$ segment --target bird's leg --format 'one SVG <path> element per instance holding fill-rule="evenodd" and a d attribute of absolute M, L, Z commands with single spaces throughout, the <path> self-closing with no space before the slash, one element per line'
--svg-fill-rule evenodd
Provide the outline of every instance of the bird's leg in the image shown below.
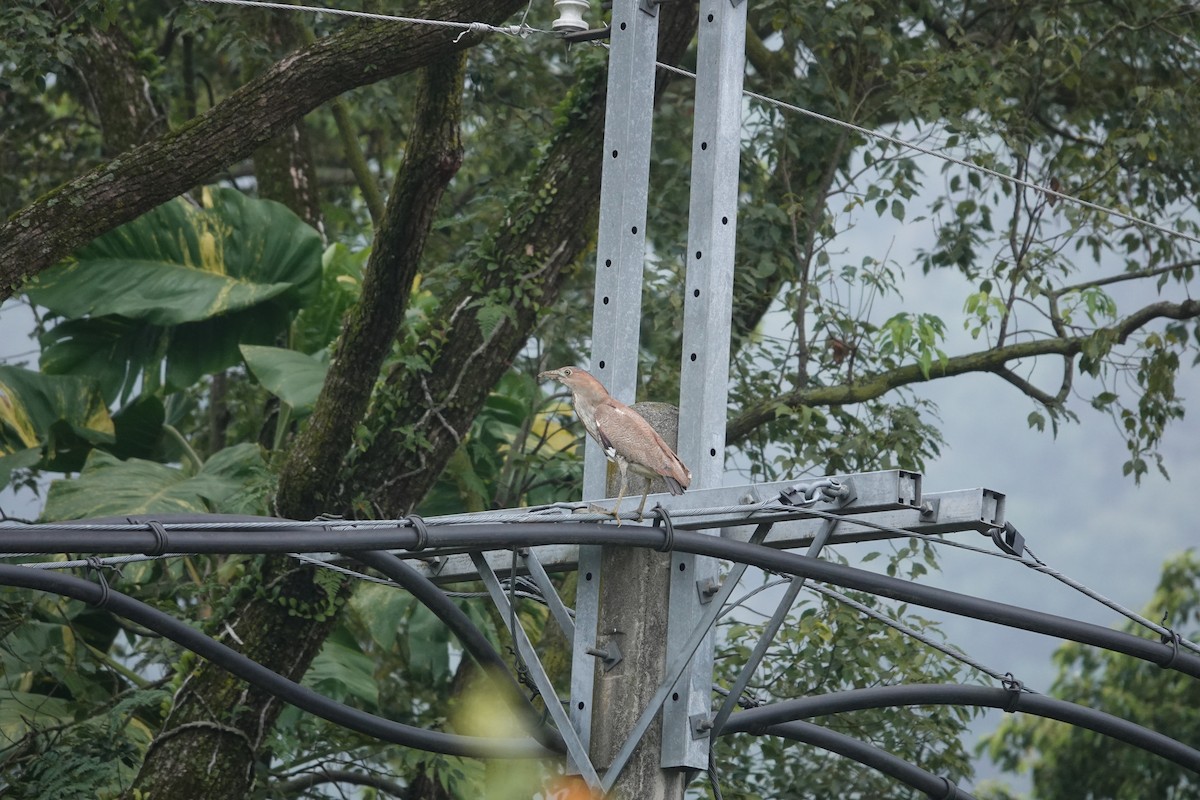
<path fill-rule="evenodd" d="M 638 521 L 641 522 L 644 518 L 644 508 L 651 486 L 651 478 L 644 478 L 644 490 L 638 510 Z"/>
<path fill-rule="evenodd" d="M 620 477 L 620 485 L 617 498 L 613 508 L 610 513 L 616 521 L 618 527 L 621 527 L 621 520 L 618 514 L 620 504 L 626 490 L 627 482 L 627 466 L 626 462 L 622 460 L 617 460 Z"/>

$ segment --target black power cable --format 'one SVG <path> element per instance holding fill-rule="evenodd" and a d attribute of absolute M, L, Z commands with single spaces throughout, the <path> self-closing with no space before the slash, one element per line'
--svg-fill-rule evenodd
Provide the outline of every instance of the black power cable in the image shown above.
<path fill-rule="evenodd" d="M 739 712 L 731 716 L 719 735 L 737 732 L 771 733 L 774 726 L 803 718 L 864 709 L 913 705 L 969 705 L 1019 711 L 1066 722 L 1130 744 L 1167 759 L 1191 771 L 1200 773 L 1200 751 L 1167 736 L 1118 717 L 1087 707 L 1037 694 L 1001 688 L 947 684 L 909 684 L 857 689 L 784 701 Z"/>
<path fill-rule="evenodd" d="M 0 584 L 55 593 L 90 603 L 143 626 L 195 652 L 239 677 L 304 710 L 342 726 L 388 742 L 436 753 L 481 758 L 540 758 L 554 754 L 532 739 L 489 739 L 436 732 L 393 721 L 344 705 L 285 678 L 195 629 L 154 608 L 110 588 L 107 592 L 100 585 L 72 576 L 8 565 L 0 565 Z"/>

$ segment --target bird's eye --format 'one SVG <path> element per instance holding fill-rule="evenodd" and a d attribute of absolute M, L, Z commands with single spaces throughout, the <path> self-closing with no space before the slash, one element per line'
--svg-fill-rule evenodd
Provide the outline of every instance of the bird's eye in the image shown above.
<path fill-rule="evenodd" d="M 572 374 L 572 370 L 570 368 L 566 368 L 562 370 L 562 373 L 564 377 L 568 377 Z"/>

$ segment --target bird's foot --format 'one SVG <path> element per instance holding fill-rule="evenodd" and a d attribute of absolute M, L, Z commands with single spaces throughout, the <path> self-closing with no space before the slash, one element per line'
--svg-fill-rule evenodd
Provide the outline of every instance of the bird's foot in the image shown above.
<path fill-rule="evenodd" d="M 613 517 L 615 520 L 618 527 L 622 525 L 622 521 L 618 514 L 618 507 L 615 507 L 611 510 L 595 504 L 589 504 L 586 510 L 590 513 L 594 513 Z"/>

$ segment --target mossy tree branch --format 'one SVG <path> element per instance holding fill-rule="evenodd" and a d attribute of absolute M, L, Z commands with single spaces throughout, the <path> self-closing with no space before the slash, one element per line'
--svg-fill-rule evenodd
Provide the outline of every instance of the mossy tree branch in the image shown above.
<path fill-rule="evenodd" d="M 445 55 L 465 50 L 479 41 L 479 35 L 448 36 L 446 28 L 372 23 L 357 25 L 320 40 L 284 58 L 205 113 L 173 131 L 123 153 L 103 165 L 60 186 L 14 214 L 0 229 L 0 300 L 7 299 L 29 279 L 89 241 L 201 183 L 229 165 L 249 155 L 312 110 L 346 91 L 420 68 Z M 522 7 L 520 0 L 438 0 L 422 7 L 423 16 L 443 20 L 499 22 Z"/>
<path fill-rule="evenodd" d="M 1183 320 L 1200 317 L 1200 301 L 1187 300 L 1180 303 L 1160 302 L 1142 307 L 1114 325 L 1089 335 L 1050 338 L 1017 343 L 933 362 L 926 376 L 919 364 L 911 364 L 866 376 L 852 383 L 796 389 L 772 398 L 767 398 L 750 405 L 730 420 L 727 431 L 727 443 L 736 444 L 759 427 L 785 414 L 803 407 L 842 406 L 870 401 L 900 387 L 971 373 L 1001 373 L 1018 360 L 1053 354 L 1071 359 L 1083 352 L 1085 345 L 1093 339 L 1105 339 L 1117 344 L 1124 344 L 1129 337 L 1154 320 L 1163 319 Z M 1052 395 L 1030 393 L 1030 397 L 1043 402 Z"/>

